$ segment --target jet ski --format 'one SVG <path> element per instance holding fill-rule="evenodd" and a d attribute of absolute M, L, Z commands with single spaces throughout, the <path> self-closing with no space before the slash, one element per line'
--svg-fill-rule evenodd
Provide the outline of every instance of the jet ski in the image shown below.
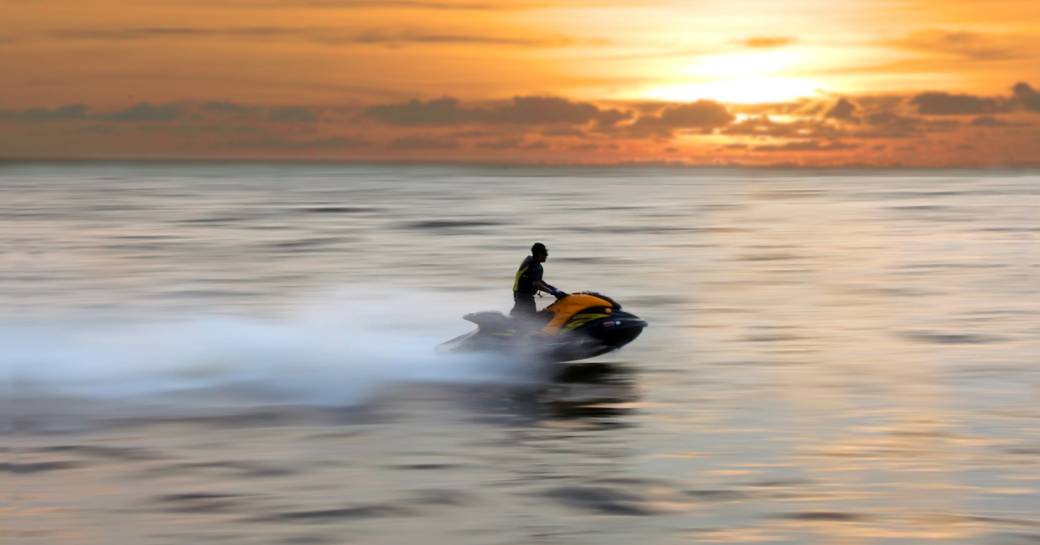
<path fill-rule="evenodd" d="M 623 310 L 620 304 L 605 295 L 593 292 L 581 292 L 563 295 L 531 319 L 513 319 L 497 311 L 466 314 L 463 318 L 477 325 L 477 329 L 441 344 L 437 349 L 443 353 L 491 352 L 530 358 L 551 362 L 567 362 L 591 358 L 616 350 L 636 339 L 648 323 L 636 316 Z"/>

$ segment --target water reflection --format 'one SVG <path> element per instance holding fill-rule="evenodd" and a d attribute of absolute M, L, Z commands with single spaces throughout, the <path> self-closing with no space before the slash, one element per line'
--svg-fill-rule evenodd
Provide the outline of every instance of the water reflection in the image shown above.
<path fill-rule="evenodd" d="M 796 171 L 560 170 L 345 167 L 111 166 L 10 168 L 0 172 L 0 240 L 14 258 L 0 267 L 4 355 L 17 355 L 16 397 L 3 400 L 14 444 L 0 474 L 19 494 L 0 508 L 16 543 L 552 543 L 1031 543 L 1040 540 L 1039 324 L 1036 176 L 883 172 L 816 175 Z M 434 359 L 433 345 L 468 329 L 463 313 L 508 308 L 510 275 L 534 239 L 545 239 L 555 249 L 546 271 L 565 290 L 603 290 L 655 325 L 618 355 L 573 367 L 534 369 Z M 300 318 L 298 305 L 316 299 L 322 312 Z M 41 384 L 77 387 L 83 397 L 40 389 Z"/>

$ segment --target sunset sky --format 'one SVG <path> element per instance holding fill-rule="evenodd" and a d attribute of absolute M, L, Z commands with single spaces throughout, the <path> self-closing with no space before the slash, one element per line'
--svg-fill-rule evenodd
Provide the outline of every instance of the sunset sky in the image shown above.
<path fill-rule="evenodd" d="M 657 162 L 714 165 L 1040 166 L 1040 3 L 1036 0 L 643 0 L 2 0 L 3 24 L 0 31 L 0 158 L 225 158 L 600 164 Z"/>

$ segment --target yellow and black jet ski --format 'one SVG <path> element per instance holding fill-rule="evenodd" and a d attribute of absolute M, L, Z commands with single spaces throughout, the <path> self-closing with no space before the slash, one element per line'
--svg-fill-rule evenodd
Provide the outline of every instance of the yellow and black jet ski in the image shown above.
<path fill-rule="evenodd" d="M 449 353 L 492 352 L 556 362 L 566 362 L 591 358 L 620 348 L 638 337 L 648 323 L 623 309 L 615 300 L 596 292 L 579 292 L 562 296 L 531 319 L 520 320 L 508 317 L 499 312 L 483 312 L 467 314 L 463 318 L 478 325 L 476 330 L 447 341 L 438 347 L 440 351 Z"/>

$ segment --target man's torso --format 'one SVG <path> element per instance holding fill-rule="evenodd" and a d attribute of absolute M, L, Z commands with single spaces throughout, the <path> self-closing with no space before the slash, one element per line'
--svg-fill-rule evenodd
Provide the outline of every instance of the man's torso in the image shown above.
<path fill-rule="evenodd" d="M 522 263 L 517 272 L 513 289 L 515 294 L 534 295 L 537 290 L 534 283 L 541 281 L 543 271 L 542 266 L 534 256 L 528 256 Z"/>

